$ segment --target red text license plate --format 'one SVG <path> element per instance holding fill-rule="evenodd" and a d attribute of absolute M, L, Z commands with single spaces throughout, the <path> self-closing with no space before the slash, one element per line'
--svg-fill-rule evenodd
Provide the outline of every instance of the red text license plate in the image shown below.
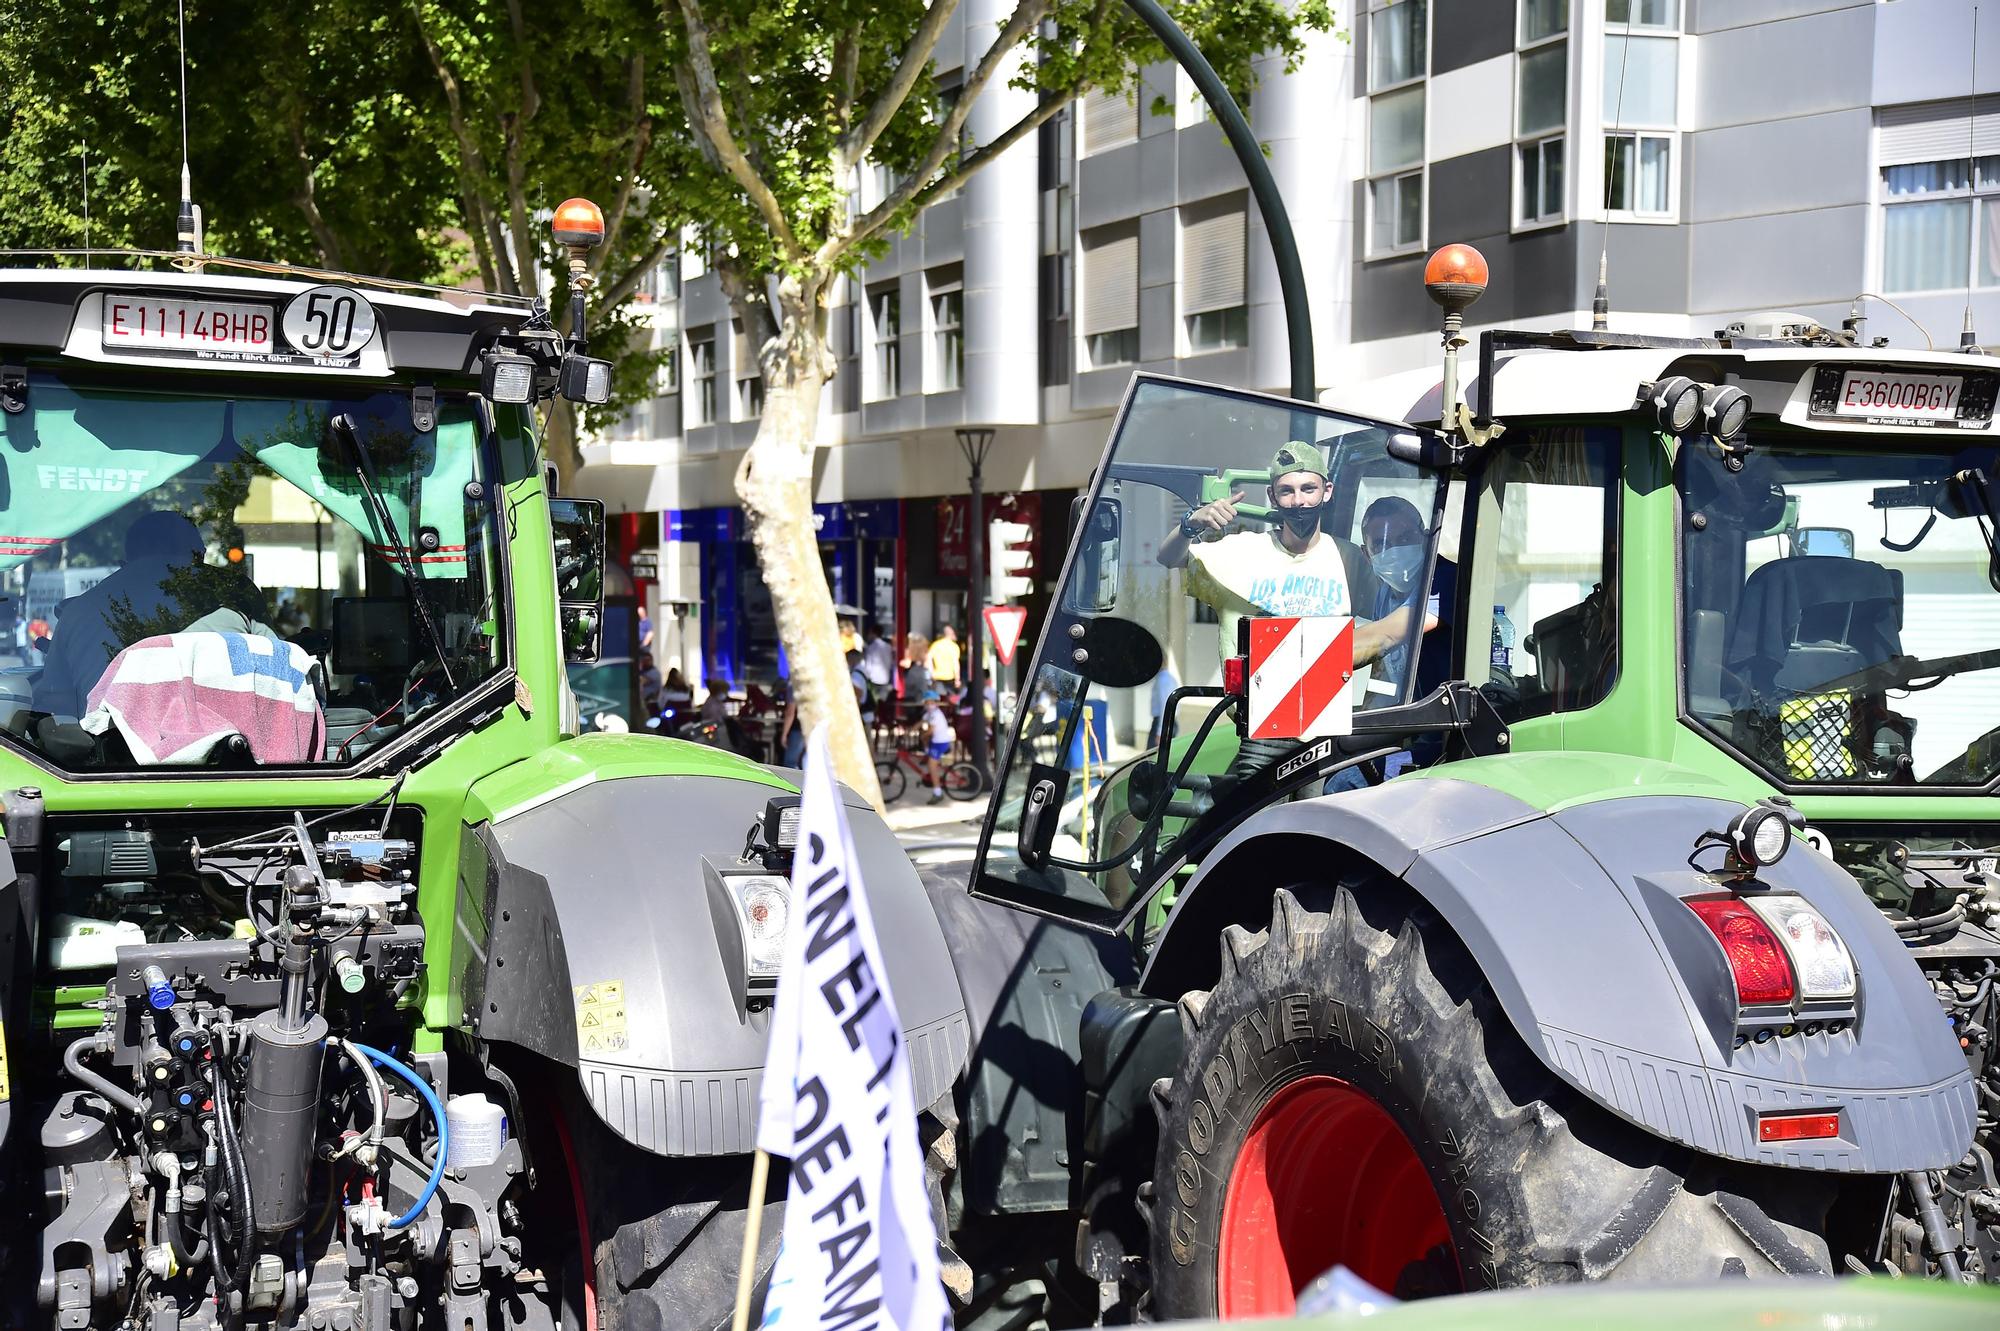
<path fill-rule="evenodd" d="M 275 319 L 270 307 L 209 301 L 193 301 L 108 294 L 102 298 L 102 339 L 105 349 L 149 353 L 188 354 L 221 353 L 268 355 L 275 351 Z"/>
<path fill-rule="evenodd" d="M 1875 420 L 1928 421 L 1956 420 L 1964 383 L 1958 376 L 1937 376 L 1853 370 L 1844 373 L 1834 408 L 1834 415 Z"/>

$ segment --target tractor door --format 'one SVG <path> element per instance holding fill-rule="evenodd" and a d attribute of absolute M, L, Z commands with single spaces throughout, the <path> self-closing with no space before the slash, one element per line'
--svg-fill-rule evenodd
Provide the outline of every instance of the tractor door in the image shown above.
<path fill-rule="evenodd" d="M 1059 591 L 1019 695 L 970 886 L 981 898 L 1115 932 L 1227 830 L 1272 800 L 1291 797 L 1332 751 L 1323 725 L 1306 738 L 1256 738 L 1245 729 L 1250 707 L 1243 658 L 1252 620 L 1295 619 L 1325 640 L 1349 630 L 1354 660 L 1332 710 L 1358 712 L 1408 701 L 1431 611 L 1428 592 L 1443 499 L 1441 476 L 1416 464 L 1420 433 L 1405 425 L 1347 416 L 1286 399 L 1139 374 L 1133 380 L 1070 542 Z M 1286 541 L 1281 506 L 1297 503 L 1298 493 L 1274 494 L 1273 470 L 1323 474 L 1316 529 L 1296 520 Z M 1182 519 L 1221 500 L 1229 521 L 1188 540 Z M 1311 711 L 1325 712 L 1329 699 L 1315 694 Z"/>

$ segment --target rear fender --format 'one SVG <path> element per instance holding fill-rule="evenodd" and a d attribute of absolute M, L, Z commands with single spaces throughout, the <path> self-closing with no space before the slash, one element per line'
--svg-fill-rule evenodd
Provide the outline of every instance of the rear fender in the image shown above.
<path fill-rule="evenodd" d="M 711 775 L 662 774 L 583 782 L 493 813 L 470 837 L 493 861 L 496 910 L 469 916 L 470 895 L 461 884 L 459 931 L 467 961 L 459 979 L 468 1022 L 483 1038 L 518 1045 L 575 1068 L 587 1099 L 609 1127 L 635 1146 L 670 1157 L 739 1154 L 752 1150 L 770 1014 L 768 1005 L 746 998 L 734 905 L 718 901 L 717 868 L 756 868 L 739 862 L 747 834 L 777 790 L 766 784 Z M 949 1091 L 966 1055 L 966 1020 L 950 957 L 917 877 L 878 814 L 849 793 L 848 814 L 897 1010 L 906 1030 L 916 1102 L 927 1106 Z"/>
<path fill-rule="evenodd" d="M 1733 1049 L 1734 990 L 1718 944 L 1693 922 L 1679 897 L 1716 885 L 1685 863 L 1699 833 L 1725 824 L 1743 806 L 1722 799 L 1664 796 L 1609 799 L 1548 814 L 1487 786 L 1436 777 L 1275 806 L 1248 821 L 1220 845 L 1178 900 L 1141 978 L 1144 991 L 1168 999 L 1214 981 L 1221 925 L 1266 923 L 1270 894 L 1245 885 L 1353 881 L 1355 870 L 1380 869 L 1431 906 L 1473 955 L 1516 1033 L 1555 1075 L 1612 1112 L 1647 1130 L 1712 1155 L 1755 1163 L 1870 1173 L 1949 1167 L 1965 1154 L 1975 1123 L 1970 1074 L 1933 996 L 1891 929 L 1845 872 L 1801 844 L 1760 876 L 1768 887 L 1800 893 L 1835 926 L 1853 953 L 1862 983 L 1859 1018 L 1839 1035 L 1795 1035 Z M 1842 1110 L 1842 1138 L 1781 1149 L 1757 1142 L 1757 1110 L 1816 1105 Z"/>

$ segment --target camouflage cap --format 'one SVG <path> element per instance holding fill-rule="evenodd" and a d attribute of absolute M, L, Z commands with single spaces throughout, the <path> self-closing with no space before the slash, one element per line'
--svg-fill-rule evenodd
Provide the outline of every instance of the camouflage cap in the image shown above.
<path fill-rule="evenodd" d="M 1282 475 L 1298 472 L 1310 472 L 1324 479 L 1328 477 L 1328 468 L 1321 450 L 1313 444 L 1294 442 L 1281 446 L 1272 457 L 1269 467 L 1269 480 L 1275 483 Z"/>

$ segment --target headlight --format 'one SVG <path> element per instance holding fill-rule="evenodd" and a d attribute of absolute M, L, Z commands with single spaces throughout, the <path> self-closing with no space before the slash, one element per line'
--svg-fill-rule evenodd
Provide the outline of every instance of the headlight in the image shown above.
<path fill-rule="evenodd" d="M 1642 386 L 1642 396 L 1654 409 L 1660 427 L 1669 434 L 1678 435 L 1685 433 L 1694 423 L 1701 410 L 1701 396 L 1699 386 L 1685 376 L 1674 376 L 1662 381 Z"/>
<path fill-rule="evenodd" d="M 495 351 L 486 354 L 482 371 L 482 394 L 492 403 L 524 404 L 533 400 L 535 363 L 530 357 Z"/>
<path fill-rule="evenodd" d="M 781 969 L 790 910 L 790 885 L 785 879 L 774 875 L 730 876 L 728 880 L 735 895 L 743 927 L 747 973 L 751 979 L 775 979 Z"/>
<path fill-rule="evenodd" d="M 1827 921 L 1801 898 L 1787 896 L 1749 897 L 1746 903 L 1770 925 L 1791 958 L 1801 997 L 1808 1001 L 1852 998 L 1858 986 L 1852 955 Z"/>
<path fill-rule="evenodd" d="M 1731 850 L 1744 865 L 1753 870 L 1776 863 L 1789 848 L 1791 837 L 1790 822 L 1784 811 L 1766 804 L 1758 804 L 1731 820 L 1727 833 Z"/>

